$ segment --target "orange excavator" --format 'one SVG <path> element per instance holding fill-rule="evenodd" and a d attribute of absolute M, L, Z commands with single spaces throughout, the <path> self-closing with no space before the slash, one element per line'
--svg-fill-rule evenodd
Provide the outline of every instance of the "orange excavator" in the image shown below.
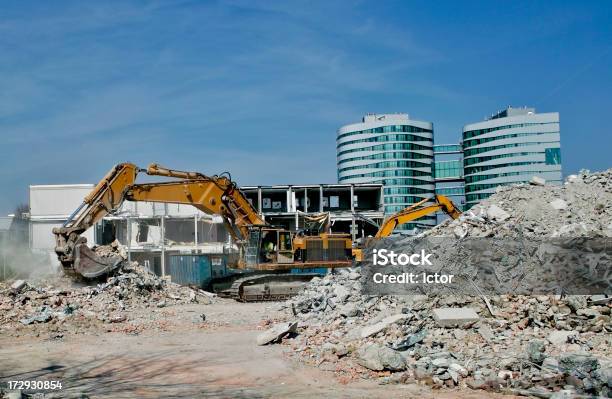
<path fill-rule="evenodd" d="M 245 300 L 279 299 L 293 295 L 303 282 L 312 278 L 313 274 L 285 273 L 291 269 L 308 269 L 322 267 L 330 268 L 353 266 L 351 235 L 347 234 L 320 233 L 316 235 L 301 234 L 271 225 L 264 221 L 228 175 L 207 176 L 200 173 L 166 169 L 154 163 L 144 170 L 131 163 L 123 163 L 116 166 L 103 178 L 62 226 L 53 230 L 56 238 L 55 252 L 66 273 L 91 278 L 103 275 L 118 267 L 122 260 L 118 255 L 99 256 L 87 246 L 87 240 L 82 234 L 105 216 L 116 211 L 124 201 L 140 201 L 183 204 L 188 204 L 208 214 L 216 214 L 222 217 L 225 225 L 238 249 L 239 255 L 228 267 L 242 271 L 257 272 L 235 281 L 229 291 L 234 298 Z M 151 176 L 161 176 L 173 179 L 168 181 L 148 183 L 136 183 L 137 176 L 142 173 Z M 245 293 L 245 287 L 255 284 L 267 287 L 261 294 L 254 290 Z M 272 282 L 277 280 L 280 291 L 276 292 Z"/>
<path fill-rule="evenodd" d="M 283 299 L 293 295 L 314 275 L 305 273 L 287 273 L 290 269 L 332 268 L 353 266 L 363 258 L 361 248 L 354 248 L 350 235 L 324 232 L 305 234 L 270 225 L 262 219 L 228 174 L 209 176 L 200 173 L 167 169 L 153 163 L 145 170 L 130 163 L 123 163 L 115 166 L 97 185 L 61 227 L 53 229 L 56 240 L 55 252 L 65 271 L 70 274 L 93 278 L 106 274 L 118 267 L 123 259 L 112 253 L 101 256 L 87 246 L 87 239 L 81 235 L 105 216 L 114 213 L 124 201 L 140 201 L 191 205 L 205 213 L 220 215 L 238 250 L 238 258 L 228 264 L 230 268 L 245 272 L 244 277 L 236 279 L 228 291 L 229 296 L 242 301 Z M 444 211 L 455 219 L 460 213 L 446 197 L 436 196 L 434 205 L 421 207 L 428 199 L 424 200 L 394 215 L 385 221 L 375 237 L 389 236 L 396 226 L 440 210 Z M 138 174 L 166 177 L 167 181 L 148 183 L 136 183 Z"/>
<path fill-rule="evenodd" d="M 375 236 L 365 241 L 365 246 L 370 245 L 372 240 L 378 239 L 390 236 L 394 231 L 396 227 L 400 225 L 440 211 L 444 212 L 453 219 L 457 219 L 462 213 L 459 209 L 448 197 L 441 195 L 435 195 L 434 197 L 424 199 L 388 217 L 379 228 Z M 361 262 L 363 258 L 362 248 L 354 248 L 353 253 L 356 262 Z"/>

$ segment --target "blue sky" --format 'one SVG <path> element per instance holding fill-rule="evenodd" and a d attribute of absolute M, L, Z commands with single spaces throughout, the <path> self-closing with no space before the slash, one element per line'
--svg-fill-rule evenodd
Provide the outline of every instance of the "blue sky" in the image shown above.
<path fill-rule="evenodd" d="M 348 1 L 295 2 L 266 0 L 262 1 L 47 2 L 3 1 L 0 10 L 0 171 L 0 213 L 5 215 L 27 199 L 28 184 L 96 183 L 113 164 L 127 160 L 144 166 L 150 162 L 212 174 L 228 170 L 240 184 L 266 184 L 336 182 L 335 133 L 338 126 L 358 121 L 367 112 L 408 112 L 412 118 L 434 122 L 437 143 L 457 142 L 462 127 L 508 105 L 536 107 L 539 112 L 560 111 L 564 174 L 584 168 L 595 170 L 611 167 L 612 134 L 609 121 L 612 108 L 612 3 L 605 1 L 506 2 Z"/>

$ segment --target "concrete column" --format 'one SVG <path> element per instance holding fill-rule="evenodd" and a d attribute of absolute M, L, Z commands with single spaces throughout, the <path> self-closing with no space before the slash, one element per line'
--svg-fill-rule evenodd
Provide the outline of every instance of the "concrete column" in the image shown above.
<path fill-rule="evenodd" d="M 304 212 L 307 213 L 308 211 L 308 200 L 307 193 L 307 189 L 305 186 L 304 191 Z"/>
<path fill-rule="evenodd" d="M 296 227 L 295 230 L 298 231 L 299 229 L 299 218 L 297 210 L 295 213 L 295 223 Z"/>
<path fill-rule="evenodd" d="M 194 241 L 195 239 L 194 245 L 197 251 L 198 245 L 198 217 L 197 213 L 194 217 Z"/>
<path fill-rule="evenodd" d="M 323 188 L 320 184 L 319 189 L 319 212 L 323 212 Z"/>
<path fill-rule="evenodd" d="M 132 226 L 132 222 L 130 217 L 129 216 L 126 218 L 127 224 L 127 229 L 126 227 L 127 233 L 126 231 L 127 237 L 127 256 L 128 262 L 131 262 L 131 242 Z"/>
<path fill-rule="evenodd" d="M 263 215 L 262 208 L 262 192 L 261 187 L 258 187 L 257 191 L 258 205 L 257 209 L 259 214 L 262 215 Z"/>
<path fill-rule="evenodd" d="M 165 216 L 161 216 L 161 224 L 160 228 L 161 232 L 161 272 L 162 276 L 166 276 L 165 267 Z"/>
<path fill-rule="evenodd" d="M 350 205 L 351 211 L 353 214 L 355 210 L 354 207 L 354 186 L 352 183 L 350 186 Z"/>

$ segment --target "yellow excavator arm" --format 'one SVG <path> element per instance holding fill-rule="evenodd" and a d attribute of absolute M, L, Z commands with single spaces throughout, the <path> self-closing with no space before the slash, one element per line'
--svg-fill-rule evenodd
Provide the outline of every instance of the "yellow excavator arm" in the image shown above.
<path fill-rule="evenodd" d="M 217 214 L 221 216 L 228 231 L 240 250 L 239 260 L 233 267 L 243 269 L 281 271 L 293 268 L 338 267 L 351 266 L 353 259 L 360 261 L 362 257 L 362 249 L 353 247 L 349 235 L 322 233 L 315 235 L 298 234 L 281 228 L 268 225 L 238 188 L 229 176 L 207 176 L 202 173 L 171 170 L 152 163 L 147 169 L 142 169 L 131 163 L 122 163 L 114 167 L 97 185 L 62 227 L 52 229 L 56 239 L 55 253 L 66 271 L 90 278 L 102 275 L 117 267 L 122 259 L 111 254 L 102 258 L 86 245 L 87 239 L 81 235 L 105 216 L 116 211 L 125 200 L 165 203 L 188 204 L 208 214 Z M 438 195 L 433 198 L 424 200 L 393 215 L 385 221 L 376 234 L 377 238 L 389 236 L 396 226 L 441 210 L 456 219 L 461 213 L 448 198 Z M 136 183 L 137 177 L 142 174 L 172 178 L 166 181 L 149 183 Z M 431 205 L 423 205 L 429 201 L 434 201 Z"/>
<path fill-rule="evenodd" d="M 125 200 L 185 204 L 189 204 L 206 213 L 221 215 L 230 234 L 237 243 L 248 239 L 250 226 L 268 226 L 228 176 L 207 176 L 199 173 L 171 170 L 152 163 L 147 169 L 142 169 L 131 163 L 123 163 L 115 166 L 98 184 L 69 218 L 62 227 L 53 229 L 56 239 L 56 252 L 60 261 L 66 270 L 73 270 L 84 277 L 94 277 L 105 273 L 116 267 L 120 259 L 100 259 L 86 244 L 86 238 L 80 235 L 109 213 L 116 211 Z M 179 180 L 141 184 L 135 183 L 139 172 L 151 176 L 160 176 L 174 178 Z"/>
<path fill-rule="evenodd" d="M 432 199 L 428 198 L 416 203 L 415 204 L 400 211 L 386 219 L 375 236 L 377 238 L 388 237 L 394 230 L 397 226 L 436 212 L 441 210 L 454 219 L 458 218 L 461 212 L 450 199 L 442 195 L 435 195 Z M 428 202 L 434 202 L 431 205 L 421 206 Z"/>
<path fill-rule="evenodd" d="M 456 219 L 461 215 L 461 211 L 457 207 L 449 198 L 442 195 L 435 195 L 434 197 L 424 199 L 394 214 L 385 220 L 376 233 L 375 238 L 382 238 L 390 236 L 397 226 L 417 219 L 442 210 L 452 218 Z M 356 262 L 361 262 L 363 259 L 363 248 L 353 248 L 353 256 Z M 370 240 L 366 241 L 366 246 L 370 244 Z M 429 205 L 424 205 L 429 202 L 433 203 Z"/>

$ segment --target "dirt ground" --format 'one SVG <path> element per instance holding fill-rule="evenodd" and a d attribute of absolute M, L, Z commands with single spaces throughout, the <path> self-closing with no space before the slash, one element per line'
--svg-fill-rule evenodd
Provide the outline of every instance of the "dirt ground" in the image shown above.
<path fill-rule="evenodd" d="M 265 303 L 242 304 L 230 300 L 218 299 L 211 305 L 188 304 L 130 314 L 128 321 L 100 330 L 61 334 L 37 333 L 35 328 L 19 330 L 17 334 L 0 334 L 0 381 L 4 388 L 8 380 L 57 380 L 62 382 L 62 391 L 46 391 L 46 397 L 139 398 L 311 398 L 489 398 L 503 396 L 466 389 L 449 391 L 432 390 L 423 385 L 379 385 L 375 380 L 361 380 L 343 384 L 337 380 L 333 373 L 297 363 L 287 355 L 288 347 L 284 345 L 257 346 L 254 339 L 264 328 L 261 320 L 274 319 L 277 304 Z"/>

